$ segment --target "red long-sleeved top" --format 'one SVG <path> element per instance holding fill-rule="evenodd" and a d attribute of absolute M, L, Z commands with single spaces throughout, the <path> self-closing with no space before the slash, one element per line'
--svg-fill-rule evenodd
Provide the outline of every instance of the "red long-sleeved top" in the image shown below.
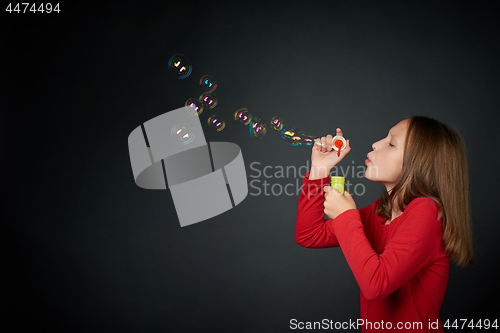
<path fill-rule="evenodd" d="M 363 332 L 380 332 L 391 323 L 393 330 L 397 330 L 399 322 L 411 329 L 401 329 L 405 332 L 444 332 L 439 313 L 446 289 L 449 271 L 449 257 L 445 254 L 442 239 L 442 227 L 437 205 L 432 199 L 423 197 L 412 200 L 403 213 L 388 225 L 384 224 L 388 220 L 377 215 L 375 211 L 377 201 L 363 208 L 347 210 L 334 219 L 324 220 L 324 195 L 323 186 L 328 185 L 329 177 L 315 180 L 308 180 L 309 172 L 303 176 L 303 186 L 299 199 L 295 238 L 297 243 L 307 248 L 320 248 L 340 246 L 360 288 L 360 317 L 366 325 L 361 326 Z M 433 323 L 439 320 L 437 329 Z M 418 322 L 422 323 L 419 329 Z"/>

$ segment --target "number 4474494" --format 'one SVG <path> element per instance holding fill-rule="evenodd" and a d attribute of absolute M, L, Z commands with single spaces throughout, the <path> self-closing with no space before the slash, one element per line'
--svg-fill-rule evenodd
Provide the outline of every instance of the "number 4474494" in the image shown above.
<path fill-rule="evenodd" d="M 456 319 L 452 321 L 448 319 L 442 326 L 448 329 L 458 329 L 462 330 L 467 327 L 472 329 L 476 328 L 477 329 L 498 329 L 497 319 L 490 321 L 489 319 L 477 320 L 460 319 Z"/>
<path fill-rule="evenodd" d="M 5 11 L 11 13 L 15 12 L 16 13 L 30 13 L 28 12 L 37 13 L 49 13 L 53 12 L 60 13 L 60 8 L 58 3 L 53 6 L 52 3 L 42 3 L 37 7 L 35 3 L 9 3 Z"/>

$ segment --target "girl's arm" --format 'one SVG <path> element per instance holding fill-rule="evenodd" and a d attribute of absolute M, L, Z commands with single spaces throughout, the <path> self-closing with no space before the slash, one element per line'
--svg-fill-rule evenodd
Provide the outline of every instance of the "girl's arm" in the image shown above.
<path fill-rule="evenodd" d="M 417 198 L 410 203 L 403 214 L 406 215 L 393 238 L 386 244 L 385 249 L 380 255 L 374 251 L 365 234 L 358 210 L 352 209 L 346 211 L 333 220 L 328 220 L 328 227 L 336 237 L 339 244 L 363 294 L 368 301 L 374 301 L 384 299 L 406 282 L 420 270 L 434 260 L 441 246 L 442 232 L 441 222 L 438 218 L 438 207 L 431 198 Z"/>
<path fill-rule="evenodd" d="M 328 227 L 324 220 L 324 195 L 323 186 L 329 185 L 329 177 L 322 178 L 313 180 L 309 180 L 310 171 L 303 176 L 303 184 L 299 199 L 296 223 L 295 239 L 298 244 L 310 248 L 316 248 L 335 247 L 340 245 L 332 229 Z"/>
<path fill-rule="evenodd" d="M 295 239 L 297 243 L 305 247 L 319 248 L 340 246 L 332 230 L 326 228 L 324 217 L 324 195 L 323 186 L 329 185 L 329 176 L 330 170 L 344 158 L 349 153 L 351 149 L 349 140 L 346 141 L 346 148 L 341 151 L 339 156 L 332 146 L 333 135 L 327 135 L 327 136 L 316 139 L 312 148 L 311 159 L 311 171 L 307 173 L 303 176 L 303 184 L 299 200 L 296 224 L 296 230 Z M 343 136 L 342 130 L 337 127 L 336 132 L 336 136 Z M 311 174 L 311 179 L 308 178 Z"/>

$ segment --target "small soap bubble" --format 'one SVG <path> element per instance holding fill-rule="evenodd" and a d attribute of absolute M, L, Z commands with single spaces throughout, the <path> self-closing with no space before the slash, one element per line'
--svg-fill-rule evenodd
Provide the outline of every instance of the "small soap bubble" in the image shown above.
<path fill-rule="evenodd" d="M 252 118 L 252 114 L 245 108 L 241 108 L 234 113 L 234 120 L 240 122 L 245 125 L 247 125 L 251 122 Z"/>
<path fill-rule="evenodd" d="M 209 117 L 207 121 L 208 125 L 213 128 L 218 132 L 222 131 L 225 127 L 225 122 L 221 116 L 217 115 L 213 115 Z"/>
<path fill-rule="evenodd" d="M 293 146 L 297 146 L 302 144 L 303 140 L 301 131 L 295 128 L 296 127 L 293 127 L 289 128 L 285 128 L 281 131 L 281 135 L 283 139 L 284 139 L 288 142 Z"/>
<path fill-rule="evenodd" d="M 315 138 L 313 135 L 308 134 L 301 132 L 302 140 L 302 145 L 306 145 L 309 146 L 314 144 Z"/>
<path fill-rule="evenodd" d="M 207 107 L 211 109 L 212 109 L 216 106 L 218 102 L 217 98 L 214 93 L 208 92 L 206 92 L 201 95 L 200 94 L 199 100 L 205 108 Z"/>
<path fill-rule="evenodd" d="M 187 77 L 191 74 L 192 70 L 192 66 L 191 63 L 187 57 L 181 54 L 175 54 L 169 59 L 168 66 L 169 69 L 173 75 L 175 77 L 179 79 L 183 79 Z"/>
<path fill-rule="evenodd" d="M 188 125 L 184 123 L 179 123 L 181 124 L 176 124 L 171 130 L 171 137 L 175 140 L 173 141 L 179 142 L 183 144 L 188 144 L 193 141 L 195 136 L 194 132 Z"/>
<path fill-rule="evenodd" d="M 217 82 L 213 76 L 209 75 L 204 75 L 200 80 L 200 84 L 203 88 L 205 90 L 209 92 L 213 92 L 217 87 Z"/>
<path fill-rule="evenodd" d="M 263 138 L 267 131 L 267 122 L 264 117 L 260 116 L 254 116 L 251 121 L 249 130 L 250 132 L 251 137 L 259 139 Z"/>
<path fill-rule="evenodd" d="M 281 131 L 283 128 L 283 121 L 281 117 L 276 116 L 272 118 L 270 122 L 272 128 L 277 131 Z"/>
<path fill-rule="evenodd" d="M 185 106 L 189 106 L 191 107 L 190 112 L 190 114 L 195 115 L 200 115 L 203 111 L 203 105 L 199 100 L 194 98 L 191 98 L 186 101 Z"/>

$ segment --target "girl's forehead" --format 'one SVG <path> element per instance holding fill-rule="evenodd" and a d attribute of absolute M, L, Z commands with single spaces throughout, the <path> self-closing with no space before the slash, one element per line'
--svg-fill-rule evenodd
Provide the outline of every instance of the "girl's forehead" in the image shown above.
<path fill-rule="evenodd" d="M 404 136 L 406 132 L 406 130 L 408 126 L 408 120 L 406 119 L 404 119 L 390 129 L 389 133 L 394 136 L 398 136 L 402 135 Z"/>

